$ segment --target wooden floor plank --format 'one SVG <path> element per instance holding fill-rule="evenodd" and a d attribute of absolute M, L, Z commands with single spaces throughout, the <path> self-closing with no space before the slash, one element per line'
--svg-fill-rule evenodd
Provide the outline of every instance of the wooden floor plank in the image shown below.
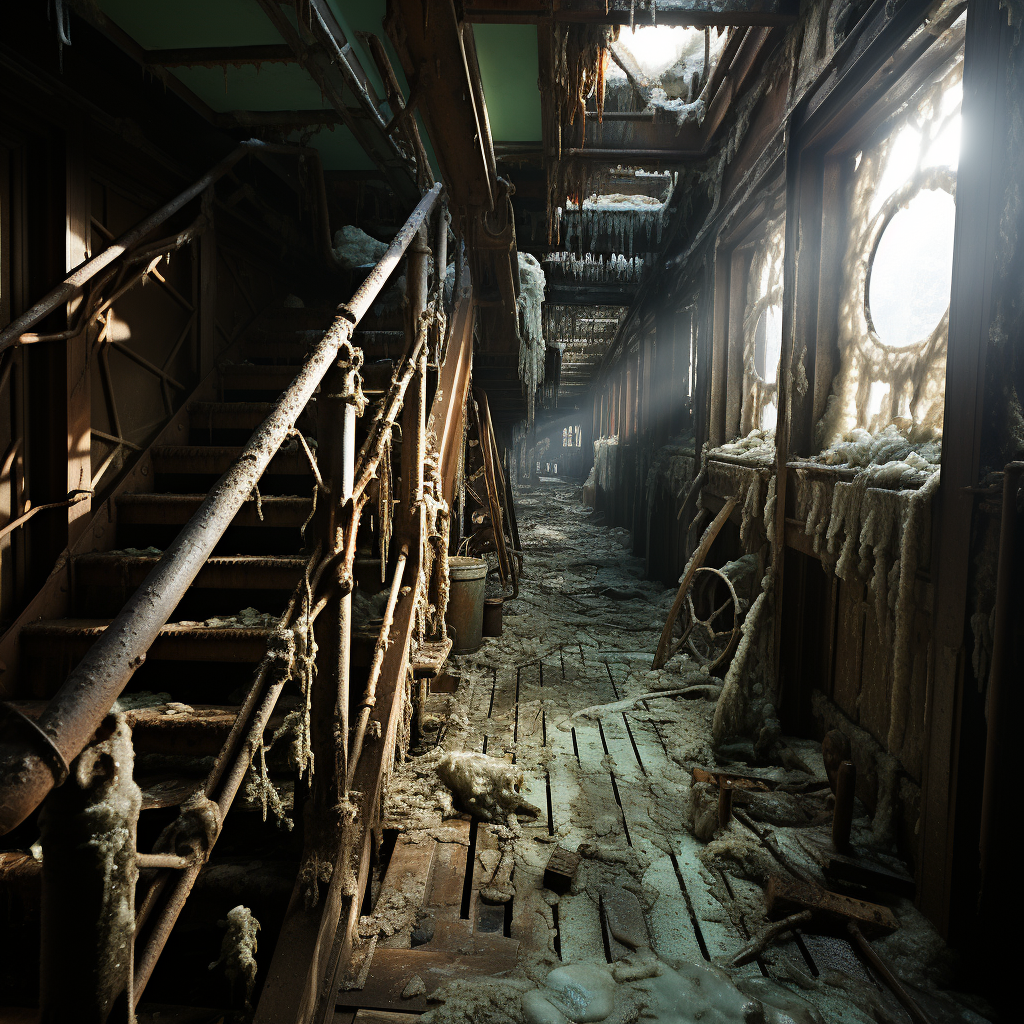
<path fill-rule="evenodd" d="M 417 843 L 411 836 L 400 835 L 397 839 L 374 907 L 374 911 L 388 906 L 389 902 L 399 900 L 420 905 L 424 904 L 437 842 L 430 837 Z M 410 936 L 407 929 L 382 939 L 382 947 L 409 948 Z"/>
<path fill-rule="evenodd" d="M 502 976 L 515 967 L 515 955 L 509 956 L 507 952 L 465 955 L 457 951 L 429 949 L 419 946 L 414 949 L 379 949 L 375 952 L 373 965 L 363 989 L 339 993 L 339 1006 L 422 1012 L 432 1007 L 428 997 L 441 987 L 455 980 L 479 979 Z M 403 994 L 416 976 L 423 982 L 424 994 L 404 999 Z"/>
<path fill-rule="evenodd" d="M 688 833 L 683 833 L 676 841 L 676 856 L 690 902 L 698 921 L 708 952 L 712 959 L 729 956 L 736 952 L 744 942 L 733 924 L 729 914 L 712 892 L 705 876 L 706 869 L 698 857 L 702 846 L 698 840 Z"/>
<path fill-rule="evenodd" d="M 629 839 L 608 766 L 605 762 L 605 753 L 598 725 L 582 719 L 574 728 L 576 745 L 580 764 L 580 785 L 588 804 L 594 833 L 605 842 L 622 842 L 628 844 Z"/>

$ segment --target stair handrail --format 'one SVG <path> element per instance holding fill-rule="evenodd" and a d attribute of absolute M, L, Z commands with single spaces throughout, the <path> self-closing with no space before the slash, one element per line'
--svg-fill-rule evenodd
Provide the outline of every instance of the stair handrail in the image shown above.
<path fill-rule="evenodd" d="M 355 328 L 370 307 L 438 201 L 443 186 L 438 182 L 421 200 L 377 264 L 347 304 L 340 306 L 335 320 L 228 471 L 224 473 L 130 599 L 74 669 L 35 723 L 21 715 L 9 716 L 6 736 L 0 736 L 0 836 L 20 824 L 66 776 L 70 762 L 83 750 L 131 678 L 145 660 L 147 652 L 269 464 Z M 189 191 L 196 195 L 203 190 L 198 183 Z"/>
<path fill-rule="evenodd" d="M 98 254 L 83 263 L 31 307 L 0 331 L 0 353 L 18 343 L 22 335 L 62 305 L 72 300 L 90 280 L 121 256 L 129 252 L 158 227 L 227 173 L 245 156 L 265 148 L 260 140 L 252 139 L 242 143 L 190 186 L 140 222 Z"/>

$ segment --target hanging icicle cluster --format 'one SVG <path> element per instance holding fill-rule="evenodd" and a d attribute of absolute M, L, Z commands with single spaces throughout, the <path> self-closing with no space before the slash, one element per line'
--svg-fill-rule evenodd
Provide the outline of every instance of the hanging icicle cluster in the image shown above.
<path fill-rule="evenodd" d="M 570 252 L 551 253 L 545 260 L 548 276 L 554 271 L 566 279 L 571 278 L 576 284 L 622 284 L 638 282 L 641 276 L 644 262 L 641 257 L 627 257 L 621 254 L 611 254 L 606 261 L 604 254 L 596 255 L 587 252 L 582 257 Z"/>
<path fill-rule="evenodd" d="M 605 74 L 609 60 L 609 45 L 618 39 L 619 27 L 578 23 L 556 23 L 554 27 L 554 67 L 555 103 L 558 122 L 558 153 L 561 154 L 563 129 L 574 124 L 577 116 L 583 121 L 586 99 L 594 93 L 599 117 L 603 115 L 605 87 Z"/>
<path fill-rule="evenodd" d="M 581 138 L 585 138 L 585 111 L 587 97 L 594 95 L 599 119 L 603 117 L 605 89 L 605 75 L 609 62 L 609 45 L 618 39 L 619 27 L 571 23 L 556 23 L 553 28 L 553 46 L 552 86 L 555 97 L 552 128 L 556 143 L 556 160 L 548 173 L 548 240 L 550 245 L 556 227 L 555 212 L 569 198 L 579 202 L 587 193 L 590 171 L 585 162 L 577 159 L 562 160 L 563 137 L 579 118 Z"/>
<path fill-rule="evenodd" d="M 545 273 L 540 263 L 532 254 L 519 252 L 518 257 L 520 285 L 520 294 L 518 302 L 520 325 L 519 374 L 528 403 L 528 421 L 532 424 L 535 392 L 542 383 L 544 376 L 544 335 L 542 313 L 545 291 Z"/>
<path fill-rule="evenodd" d="M 559 207 L 554 213 L 555 224 L 560 238 L 563 222 L 565 229 L 564 242 L 566 249 L 572 249 L 574 240 L 576 252 L 607 249 L 609 237 L 613 248 L 631 258 L 636 251 L 652 252 L 661 241 L 665 213 L 668 208 L 675 182 L 673 177 L 664 200 L 652 196 L 617 193 L 591 195 L 581 202 L 570 197 L 563 208 Z"/>

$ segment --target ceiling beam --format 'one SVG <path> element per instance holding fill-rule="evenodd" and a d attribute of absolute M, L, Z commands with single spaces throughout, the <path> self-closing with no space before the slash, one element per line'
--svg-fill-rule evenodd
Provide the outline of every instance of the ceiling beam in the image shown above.
<path fill-rule="evenodd" d="M 294 63 L 297 59 L 290 47 L 282 43 L 268 45 L 203 47 L 143 50 L 143 61 L 147 66 L 178 67 L 204 66 L 208 67 L 268 63 Z"/>
<path fill-rule="evenodd" d="M 657 0 L 656 4 L 649 0 L 642 6 L 629 0 L 564 0 L 551 11 L 551 5 L 532 0 L 464 0 L 465 19 L 471 22 L 533 24 L 548 19 L 565 22 L 623 25 L 708 26 L 786 25 L 796 20 L 799 6 L 798 0 Z"/>
<path fill-rule="evenodd" d="M 314 109 L 310 110 L 236 110 L 226 114 L 218 115 L 218 123 L 225 128 L 240 126 L 247 127 L 303 127 L 313 125 L 332 125 L 343 123 L 341 116 L 333 109 Z"/>
<path fill-rule="evenodd" d="M 259 4 L 283 39 L 368 156 L 383 174 L 401 202 L 411 208 L 421 198 L 410 160 L 387 133 L 386 126 L 353 62 L 354 56 L 346 40 L 321 10 L 323 0 L 309 0 L 309 19 L 300 18 L 295 26 L 278 0 L 258 0 Z"/>

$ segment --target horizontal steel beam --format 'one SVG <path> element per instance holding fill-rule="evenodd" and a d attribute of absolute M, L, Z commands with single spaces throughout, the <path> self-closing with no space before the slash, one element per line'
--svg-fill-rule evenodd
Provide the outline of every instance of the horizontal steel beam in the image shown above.
<path fill-rule="evenodd" d="M 650 0 L 643 5 L 627 0 L 564 0 L 552 12 L 551 5 L 532 0 L 464 0 L 464 13 L 467 21 L 481 23 L 513 23 L 530 24 L 549 19 L 564 22 L 628 25 L 742 26 L 751 25 L 784 25 L 795 21 L 799 5 L 797 0 L 657 0 L 656 4 Z"/>
<path fill-rule="evenodd" d="M 236 110 L 226 114 L 218 114 L 218 124 L 222 127 L 242 126 L 247 127 L 302 127 L 310 125 L 332 125 L 342 123 L 342 117 L 333 109 L 312 109 L 308 110 Z"/>
<path fill-rule="evenodd" d="M 293 63 L 298 60 L 290 47 L 283 44 L 266 45 L 203 47 L 143 50 L 143 60 L 147 65 L 167 67 L 196 66 L 222 66 L 267 63 Z"/>

